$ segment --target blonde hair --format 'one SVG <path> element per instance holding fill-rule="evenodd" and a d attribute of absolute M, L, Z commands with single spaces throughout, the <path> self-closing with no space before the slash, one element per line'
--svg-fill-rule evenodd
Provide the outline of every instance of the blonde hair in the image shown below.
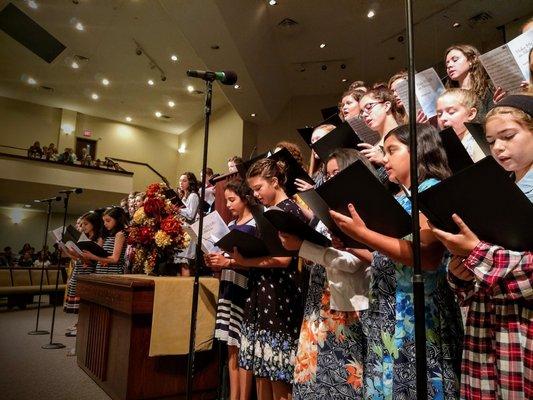
<path fill-rule="evenodd" d="M 486 116 L 485 123 L 485 127 L 491 118 L 503 115 L 510 115 L 513 120 L 520 125 L 527 129 L 531 132 L 533 132 L 533 117 L 521 110 L 514 107 L 506 106 L 499 107 L 495 107 L 488 112 Z"/>
<path fill-rule="evenodd" d="M 318 163 L 313 155 L 313 152 L 311 152 L 310 160 L 309 165 L 309 175 L 313 176 L 316 172 L 317 173 L 320 168 L 324 166 L 322 160 L 318 161 Z M 328 133 L 335 129 L 336 127 L 335 125 L 329 124 L 324 124 L 317 126 L 313 131 L 313 133 L 318 130 L 321 130 L 327 133 Z"/>
<path fill-rule="evenodd" d="M 450 96 L 454 97 L 457 102 L 461 105 L 469 109 L 474 108 L 479 112 L 481 105 L 480 100 L 473 91 L 468 90 L 459 88 L 448 88 L 438 97 L 437 101 L 446 96 Z"/>

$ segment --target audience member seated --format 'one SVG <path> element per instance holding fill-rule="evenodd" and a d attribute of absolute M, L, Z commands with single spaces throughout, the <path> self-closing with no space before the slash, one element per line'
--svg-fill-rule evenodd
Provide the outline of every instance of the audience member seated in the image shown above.
<path fill-rule="evenodd" d="M 43 150 L 40 145 L 40 143 L 39 141 L 35 141 L 33 145 L 28 149 L 28 157 L 31 158 L 42 158 L 43 154 Z"/>
<path fill-rule="evenodd" d="M 28 252 L 23 253 L 19 259 L 18 264 L 18 266 L 23 267 L 30 267 L 32 266 L 34 262 L 33 255 L 30 251 L 26 251 Z"/>
<path fill-rule="evenodd" d="M 10 246 L 6 246 L 1 254 L 0 252 L 0 266 L 4 266 L 8 267 L 13 265 L 15 261 L 15 256 L 12 251 L 12 249 Z"/>
<path fill-rule="evenodd" d="M 81 157 L 80 162 L 82 166 L 92 166 L 92 158 L 87 148 L 83 148 Z"/>
<path fill-rule="evenodd" d="M 54 143 L 50 143 L 49 145 L 44 152 L 45 159 L 48 160 L 53 161 L 57 161 L 58 157 L 58 151 Z"/>
<path fill-rule="evenodd" d="M 46 250 L 42 250 L 39 254 L 38 258 L 34 261 L 33 266 L 35 268 L 42 268 L 44 262 L 44 268 L 46 268 L 50 267 L 51 263 L 49 255 L 49 252 Z"/>
<path fill-rule="evenodd" d="M 76 160 L 76 156 L 71 148 L 65 148 L 64 152 L 60 155 L 59 156 L 57 161 L 61 163 L 69 164 L 73 164 Z"/>

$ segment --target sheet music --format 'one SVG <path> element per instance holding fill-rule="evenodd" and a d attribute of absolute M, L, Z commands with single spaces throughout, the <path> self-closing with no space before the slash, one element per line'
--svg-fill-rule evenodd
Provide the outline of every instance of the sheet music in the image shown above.
<path fill-rule="evenodd" d="M 368 127 L 362 119 L 358 117 L 354 117 L 346 120 L 350 126 L 363 142 L 373 145 L 377 144 L 380 140 L 379 134 Z"/>
<path fill-rule="evenodd" d="M 480 56 L 480 61 L 487 72 L 493 83 L 497 87 L 501 87 L 505 90 L 511 92 L 516 92 L 520 90 L 520 85 L 522 81 L 529 80 L 529 52 L 533 44 L 533 31 L 528 31 L 506 44 L 496 48 Z"/>
<path fill-rule="evenodd" d="M 207 253 L 217 252 L 222 251 L 214 244 L 227 234 L 230 230 L 220 216 L 217 211 L 214 211 L 204 217 L 203 224 L 203 229 L 202 252 Z M 198 237 L 199 221 L 197 221 L 192 225 L 184 225 L 184 227 L 194 243 L 197 243 Z"/>
<path fill-rule="evenodd" d="M 444 87 L 439 77 L 434 68 L 430 68 L 415 74 L 416 111 L 422 110 L 427 117 L 430 118 L 436 115 L 436 103 L 439 96 L 444 91 Z M 399 96 L 403 103 L 407 113 L 409 113 L 408 81 L 404 80 L 399 83 L 396 89 L 397 95 Z"/>

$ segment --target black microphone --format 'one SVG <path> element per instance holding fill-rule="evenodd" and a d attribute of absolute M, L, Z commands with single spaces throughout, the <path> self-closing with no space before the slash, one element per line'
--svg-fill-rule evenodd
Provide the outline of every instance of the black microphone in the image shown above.
<path fill-rule="evenodd" d="M 60 190 L 59 193 L 68 194 L 74 193 L 79 194 L 83 192 L 83 189 L 81 188 L 73 188 L 75 189 L 70 189 Z"/>
<path fill-rule="evenodd" d="M 59 201 L 61 200 L 61 196 L 58 196 L 54 197 L 43 199 L 34 200 L 35 203 L 41 203 L 46 202 Z"/>
<path fill-rule="evenodd" d="M 199 78 L 208 81 L 212 81 L 217 80 L 223 84 L 228 85 L 234 85 L 237 81 L 237 74 L 232 71 L 223 71 L 217 72 L 197 70 L 188 70 L 186 74 L 190 77 Z"/>

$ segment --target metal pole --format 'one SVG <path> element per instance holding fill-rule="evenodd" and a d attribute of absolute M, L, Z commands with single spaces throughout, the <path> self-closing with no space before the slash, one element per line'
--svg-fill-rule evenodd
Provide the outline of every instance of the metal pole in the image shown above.
<path fill-rule="evenodd" d="M 54 343 L 53 338 L 55 321 L 56 309 L 56 301 L 54 301 L 53 308 L 53 312 L 50 333 L 50 339 L 49 343 L 42 346 L 43 349 L 58 349 L 66 347 L 61 343 Z M 69 192 L 65 192 L 64 205 L 63 225 L 62 234 L 62 241 L 65 235 L 66 225 L 67 213 L 70 194 Z M 55 286 L 54 295 L 56 295 L 58 291 L 59 280 L 59 276 L 61 260 L 60 251 L 59 253 L 57 267 L 56 282 Z"/>
<path fill-rule="evenodd" d="M 423 400 L 427 398 L 426 353 L 425 312 L 424 297 L 424 284 L 421 266 L 420 251 L 419 218 L 418 195 L 418 173 L 417 150 L 416 117 L 415 76 L 415 66 L 413 24 L 413 12 L 411 0 L 405 0 L 407 30 L 408 54 L 408 74 L 409 108 L 410 152 L 410 166 L 412 217 L 412 233 L 413 265 L 414 270 L 413 275 L 413 285 L 415 328 L 416 377 L 417 400 Z"/>
<path fill-rule="evenodd" d="M 196 261 L 194 281 L 190 329 L 189 352 L 187 371 L 186 400 L 192 400 L 194 370 L 196 326 L 198 303 L 200 270 L 203 265 L 203 257 L 201 248 L 203 233 L 203 211 L 201 208 L 204 203 L 205 195 L 206 174 L 208 147 L 209 125 L 209 120 L 211 113 L 212 91 L 212 81 L 207 79 L 206 84 L 205 108 L 204 112 L 205 118 L 204 141 L 201 185 L 200 194 L 200 205 L 198 233 L 198 239 L 196 245 Z"/>
<path fill-rule="evenodd" d="M 38 308 L 37 313 L 35 330 L 28 332 L 28 335 L 44 335 L 50 333 L 45 330 L 39 330 L 39 324 L 42 294 L 43 280 L 45 269 L 44 262 L 45 264 L 44 257 L 41 264 L 41 272 L 39 289 L 38 304 Z M 46 224 L 45 233 L 43 241 L 43 250 L 47 243 L 48 232 L 51 215 L 51 206 L 53 199 L 50 199 L 46 201 L 48 203 Z"/>

